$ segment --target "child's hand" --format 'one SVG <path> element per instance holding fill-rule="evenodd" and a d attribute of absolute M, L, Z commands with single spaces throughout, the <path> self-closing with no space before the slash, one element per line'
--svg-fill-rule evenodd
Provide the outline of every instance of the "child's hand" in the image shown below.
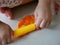
<path fill-rule="evenodd" d="M 44 28 L 48 26 L 49 26 L 49 25 L 51 22 L 51 15 L 50 8 L 47 6 L 42 6 L 44 5 L 40 6 L 40 4 L 38 4 L 38 7 L 37 5 L 36 9 L 34 13 L 35 17 L 35 23 L 38 29 L 40 28 Z"/>
<path fill-rule="evenodd" d="M 5 14 L 10 20 L 11 18 L 12 20 L 13 16 L 11 8 L 3 7 L 1 7 L 0 10 L 0 12 Z"/>
<path fill-rule="evenodd" d="M 12 41 L 13 39 L 13 31 L 10 27 L 10 26 L 0 21 L 0 44 L 3 45 Z"/>

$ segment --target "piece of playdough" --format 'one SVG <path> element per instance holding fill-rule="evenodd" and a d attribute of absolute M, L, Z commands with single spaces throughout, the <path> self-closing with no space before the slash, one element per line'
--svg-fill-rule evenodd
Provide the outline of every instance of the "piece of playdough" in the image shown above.
<path fill-rule="evenodd" d="M 24 16 L 26 17 L 22 18 L 22 20 L 20 20 L 18 24 L 18 30 L 17 28 L 14 32 L 14 38 L 20 37 L 21 36 L 33 31 L 37 28 L 36 27 L 34 23 L 34 15 L 27 15 L 29 16 Z"/>
<path fill-rule="evenodd" d="M 21 18 L 23 19 L 19 21 L 18 24 L 18 28 L 29 25 L 29 24 L 33 24 L 35 22 L 34 15 L 27 15 L 29 16 L 25 16 L 24 18 Z"/>
<path fill-rule="evenodd" d="M 17 29 L 14 31 L 14 38 L 17 38 L 26 34 L 35 30 L 36 29 L 35 24 L 31 24 Z"/>

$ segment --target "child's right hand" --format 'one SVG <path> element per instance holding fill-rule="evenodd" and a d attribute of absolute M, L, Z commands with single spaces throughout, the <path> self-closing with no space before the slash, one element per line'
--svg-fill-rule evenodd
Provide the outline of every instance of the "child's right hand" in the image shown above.
<path fill-rule="evenodd" d="M 13 31 L 10 27 L 10 26 L 0 21 L 0 45 L 6 45 L 4 44 L 8 43 L 12 41 L 14 37 L 12 36 L 14 36 L 14 32 Z"/>
<path fill-rule="evenodd" d="M 34 13 L 35 17 L 35 23 L 38 29 L 41 28 L 43 28 L 48 27 L 51 22 L 51 15 L 52 17 L 50 9 L 47 5 L 46 7 L 43 1 L 42 3 L 44 4 L 38 3 L 38 4 Z"/>

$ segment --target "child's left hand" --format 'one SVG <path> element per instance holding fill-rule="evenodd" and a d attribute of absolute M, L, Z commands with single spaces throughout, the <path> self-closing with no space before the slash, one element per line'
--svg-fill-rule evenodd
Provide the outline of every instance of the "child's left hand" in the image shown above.
<path fill-rule="evenodd" d="M 41 28 L 43 28 L 48 27 L 51 22 L 51 15 L 52 17 L 50 10 L 48 6 L 42 6 L 44 5 L 40 6 L 40 4 L 38 4 L 34 13 L 35 17 L 35 23 L 38 29 Z"/>

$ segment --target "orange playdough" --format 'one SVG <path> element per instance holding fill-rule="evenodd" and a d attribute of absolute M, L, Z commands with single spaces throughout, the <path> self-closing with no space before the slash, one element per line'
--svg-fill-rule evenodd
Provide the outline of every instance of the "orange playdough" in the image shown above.
<path fill-rule="evenodd" d="M 29 24 L 33 24 L 35 19 L 34 20 L 34 15 L 27 15 L 29 16 L 24 16 L 26 17 L 22 18 L 22 20 L 20 20 L 18 24 L 18 28 L 29 25 Z"/>

